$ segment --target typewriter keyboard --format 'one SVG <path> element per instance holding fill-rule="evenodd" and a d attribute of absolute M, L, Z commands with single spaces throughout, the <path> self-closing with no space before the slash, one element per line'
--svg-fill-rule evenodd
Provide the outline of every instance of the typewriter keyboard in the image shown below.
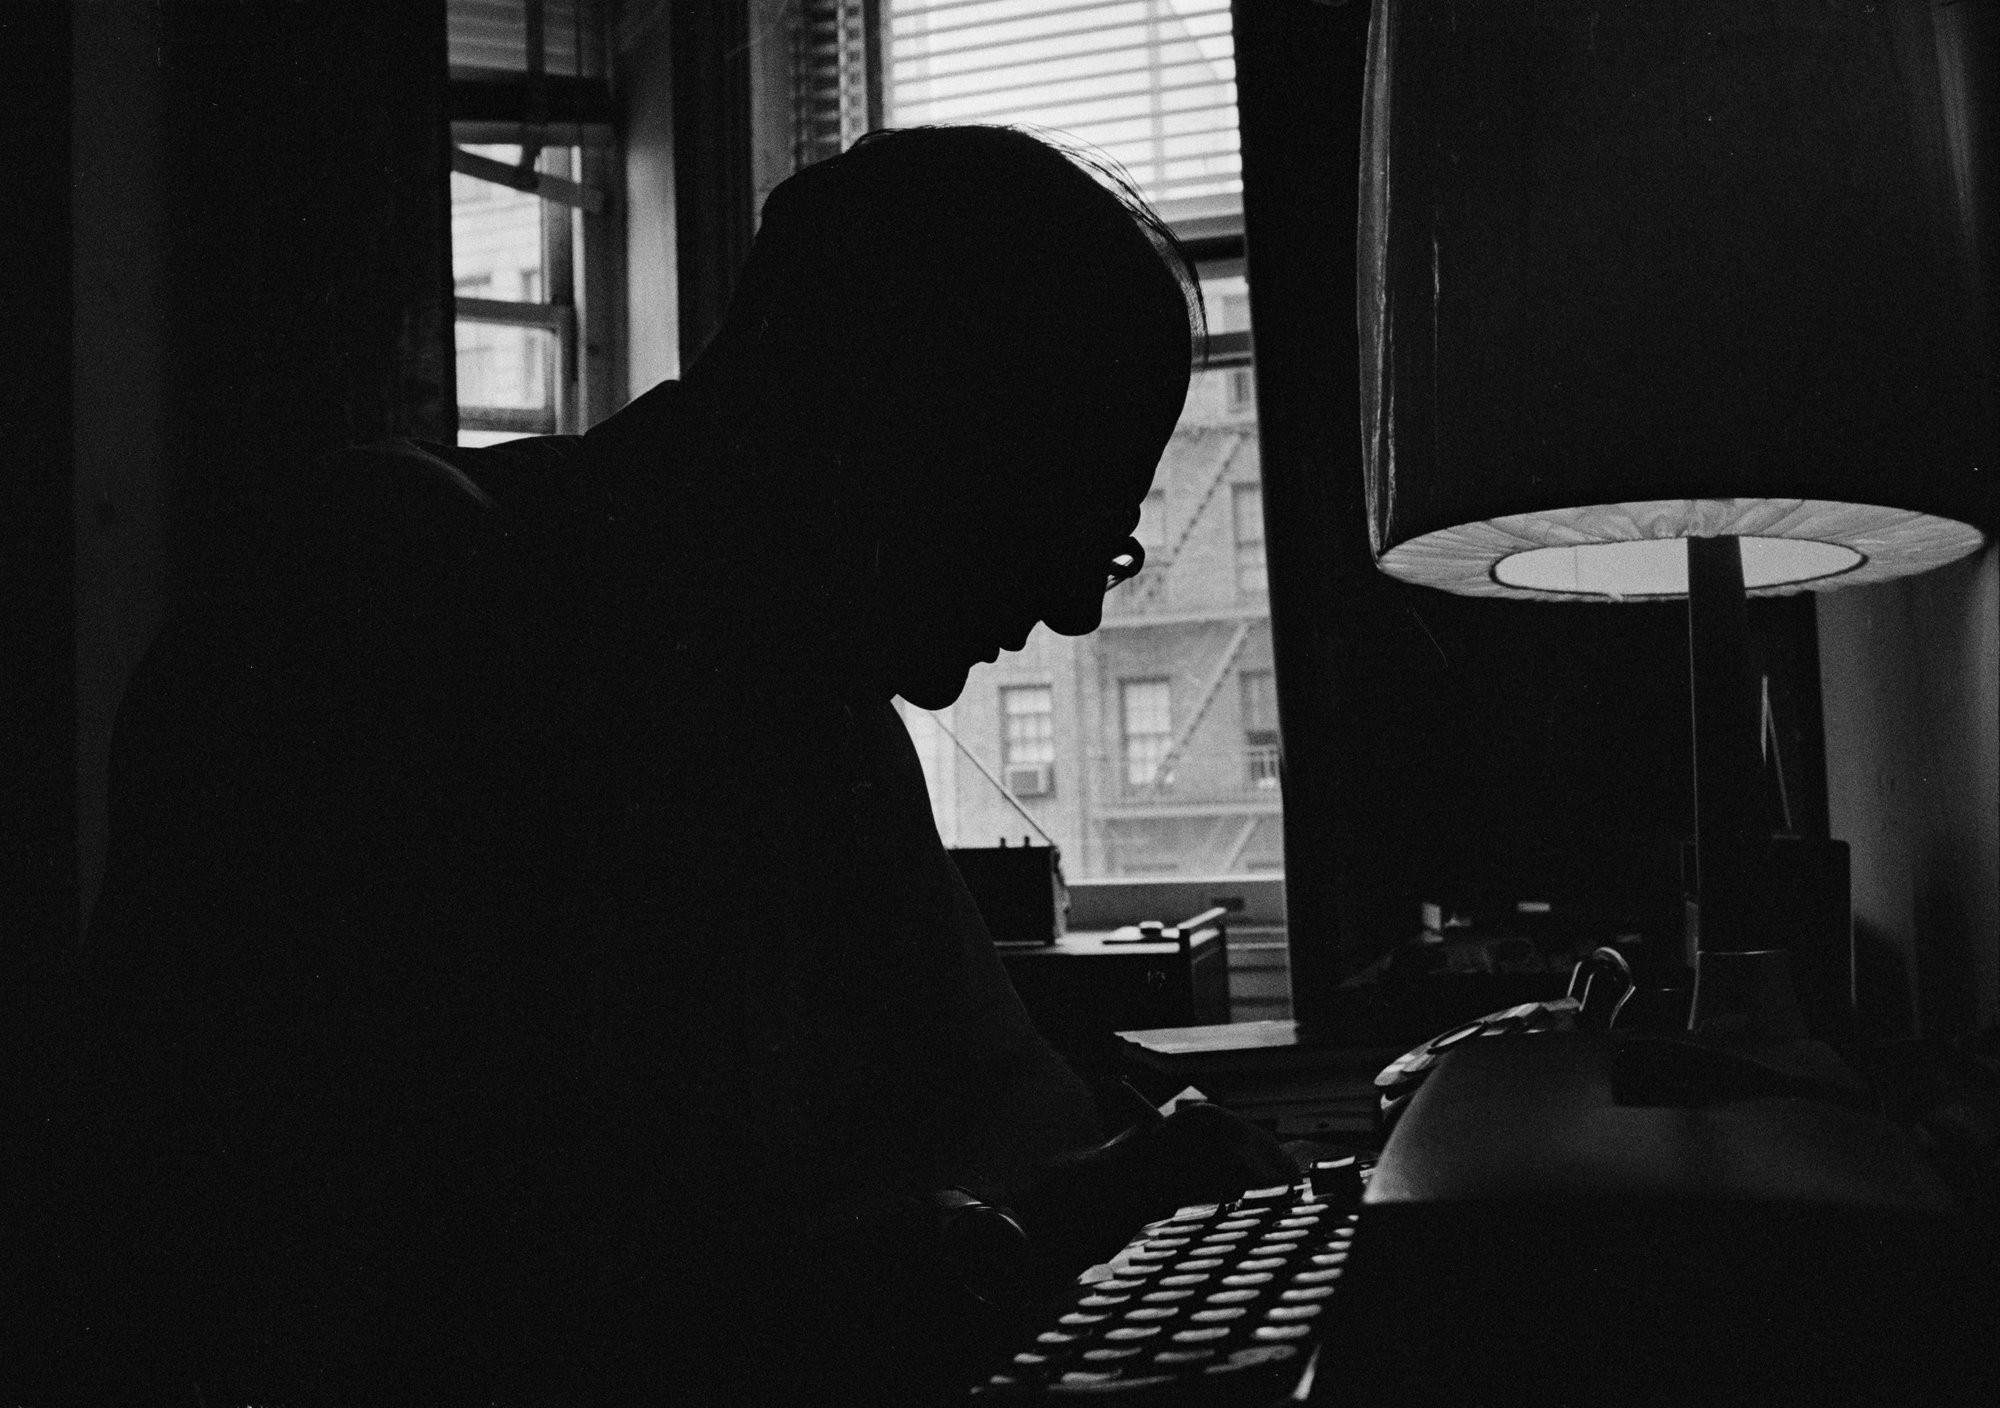
<path fill-rule="evenodd" d="M 1191 1206 L 1146 1227 L 1108 1264 L 1089 1271 L 1039 1330 L 971 1392 L 988 1401 L 1042 1395 L 1116 1398 L 1119 1402 L 1228 1404 L 1277 1402 L 1301 1385 L 1330 1317 L 1353 1239 L 1360 1187 L 1370 1169 L 1351 1158 L 1316 1163 L 1299 1184 L 1250 1190 L 1230 1203 Z"/>

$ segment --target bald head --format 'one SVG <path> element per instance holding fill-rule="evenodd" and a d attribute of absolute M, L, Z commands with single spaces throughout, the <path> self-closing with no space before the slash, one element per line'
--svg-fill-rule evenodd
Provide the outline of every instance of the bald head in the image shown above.
<path fill-rule="evenodd" d="M 1016 474 L 1029 465 L 1050 475 L 1049 488 L 1078 473 L 1148 480 L 1185 397 L 1199 303 L 1191 273 L 1137 195 L 1117 191 L 1062 152 L 1024 133 L 998 127 L 938 127 L 872 134 L 848 152 L 800 172 L 774 190 L 724 326 L 688 377 L 696 382 L 714 366 L 756 364 L 789 386 L 793 413 L 833 450 L 865 457 L 892 479 L 951 477 L 950 494 L 978 492 L 974 464 L 939 465 L 940 445 L 1013 446 Z"/>
<path fill-rule="evenodd" d="M 817 547 L 867 561 L 868 635 L 896 692 L 928 708 L 955 699 L 970 664 L 1018 646 L 1040 620 L 1073 635 L 1097 626 L 1108 561 L 1122 548 L 1184 401 L 1200 317 L 1199 285 L 1168 233 L 1131 190 L 1034 137 L 1008 129 L 936 127 L 876 134 L 774 190 L 724 324 L 686 377 L 690 390 L 716 389 L 735 417 L 800 472 L 785 492 L 820 505 L 810 529 Z"/>

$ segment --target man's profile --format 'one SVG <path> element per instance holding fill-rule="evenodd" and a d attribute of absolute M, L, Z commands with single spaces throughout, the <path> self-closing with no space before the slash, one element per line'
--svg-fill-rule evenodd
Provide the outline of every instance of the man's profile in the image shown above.
<path fill-rule="evenodd" d="M 1180 1121 L 1107 1174 L 1074 1157 L 1101 1138 L 1088 1095 L 1027 1022 L 935 830 L 914 752 L 890 701 L 948 705 L 974 663 L 1019 646 L 1039 623 L 1073 635 L 1095 629 L 1107 585 L 1138 570 L 1138 510 L 1185 397 L 1201 311 L 1192 273 L 1144 206 L 1037 139 L 1000 128 L 933 128 L 873 136 L 774 191 L 725 325 L 694 365 L 588 433 L 473 450 L 395 443 L 327 456 L 294 476 L 234 582 L 169 627 L 129 690 L 114 747 L 112 855 L 86 959 L 97 1019 L 84 1066 L 93 1153 L 81 1171 L 76 1255 L 105 1319 L 152 1375 L 205 1385 L 208 1403 L 263 1393 L 295 1401 L 609 1401 L 681 1387 L 693 1402 L 826 1392 L 899 1364 L 912 1397 L 949 1377 L 952 1330 L 886 1212 L 950 1187 L 1018 1208 L 1055 1261 L 1088 1253 L 1096 1217 L 1115 1242 L 1155 1208 L 1278 1173 L 1276 1146 L 1218 1122 Z"/>

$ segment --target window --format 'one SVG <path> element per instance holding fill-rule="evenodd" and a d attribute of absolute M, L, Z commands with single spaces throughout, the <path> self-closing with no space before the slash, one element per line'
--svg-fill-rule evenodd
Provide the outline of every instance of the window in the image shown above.
<path fill-rule="evenodd" d="M 1254 412 L 1255 402 L 1253 373 L 1247 368 L 1237 368 L 1227 371 L 1227 409 L 1233 413 Z"/>
<path fill-rule="evenodd" d="M 1072 880 L 1147 874 L 1238 875 L 1278 868 L 1281 812 L 1273 737 L 1250 752 L 1230 710 L 1237 675 L 1271 669 L 1251 345 L 1250 291 L 1243 252 L 1233 39 L 1227 0 L 802 0 L 789 111 L 791 151 L 799 164 L 840 151 L 870 127 L 939 122 L 1017 123 L 1093 149 L 1120 163 L 1188 247 L 1199 268 L 1210 341 L 1134 532 L 1148 554 L 1145 572 L 1106 597 L 1104 627 L 1079 640 L 1037 630 L 1023 651 L 977 667 L 955 708 L 909 726 L 920 738 L 947 726 L 976 753 L 978 738 L 998 738 L 1009 779 L 1026 720 L 1008 711 L 1051 678 L 1064 683 L 1064 725 L 1041 746 L 1066 784 L 1065 806 L 1040 817 L 1061 847 Z M 1017 815 L 973 767 L 946 766 L 925 762 L 940 831 L 972 843 L 1020 829 Z"/>
<path fill-rule="evenodd" d="M 1241 718 L 1245 742 L 1246 777 L 1251 787 L 1260 790 L 1275 790 L 1279 785 L 1279 737 L 1274 674 L 1268 670 L 1245 670 L 1239 674 Z"/>
<path fill-rule="evenodd" d="M 1051 764 L 1055 759 L 1052 705 L 1052 690 L 1045 686 L 1004 687 L 1001 692 L 1003 721 L 1003 761 L 1009 768 L 1020 765 Z"/>
<path fill-rule="evenodd" d="M 1121 697 L 1126 785 L 1133 788 L 1169 787 L 1173 780 L 1169 754 L 1173 742 L 1170 681 L 1162 679 L 1124 681 L 1121 685 Z"/>
<path fill-rule="evenodd" d="M 1232 485 L 1232 500 L 1237 588 L 1240 593 L 1251 595 L 1267 592 L 1263 509 L 1260 483 Z"/>
<path fill-rule="evenodd" d="M 614 409 L 613 305 L 609 91 L 605 80 L 601 6 L 588 0 L 448 0 L 453 164 L 451 185 L 460 443 L 481 446 L 525 435 L 579 432 Z"/>

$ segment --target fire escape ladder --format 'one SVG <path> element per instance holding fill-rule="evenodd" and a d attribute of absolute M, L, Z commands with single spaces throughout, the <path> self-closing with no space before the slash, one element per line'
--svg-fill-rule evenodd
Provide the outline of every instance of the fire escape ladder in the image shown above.
<path fill-rule="evenodd" d="M 1207 680 L 1187 721 L 1178 729 L 1155 771 L 1155 777 L 1164 781 L 1171 779 L 1173 765 L 1192 737 L 1221 688 L 1249 636 L 1253 623 L 1250 619 L 1237 622 L 1219 662 Z"/>
<path fill-rule="evenodd" d="M 1187 517 L 1174 541 L 1158 557 L 1160 571 L 1149 574 L 1143 603 L 1153 603 L 1163 589 L 1166 576 L 1193 533 L 1223 483 L 1248 437 L 1242 431 L 1227 431 L 1231 442 L 1220 455 L 1199 500 Z"/>

